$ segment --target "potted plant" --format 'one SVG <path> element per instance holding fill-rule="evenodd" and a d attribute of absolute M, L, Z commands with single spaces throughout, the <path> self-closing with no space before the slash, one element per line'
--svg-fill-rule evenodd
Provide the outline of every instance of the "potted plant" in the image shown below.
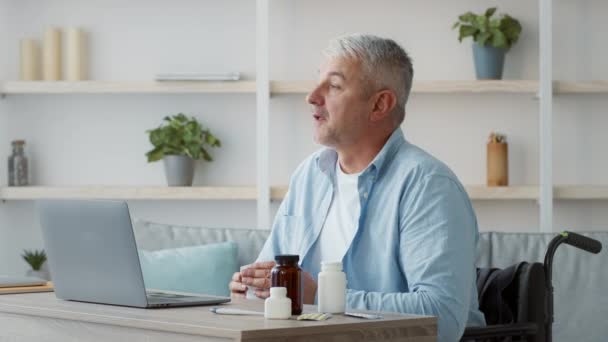
<path fill-rule="evenodd" d="M 474 39 L 473 52 L 477 79 L 501 79 L 505 54 L 518 39 L 522 29 L 519 21 L 506 14 L 498 17 L 493 17 L 496 12 L 496 8 L 494 7 L 486 10 L 485 14 L 479 15 L 469 12 L 459 16 L 459 21 L 453 25 L 453 29 L 459 28 L 459 41 L 462 42 L 462 39 L 470 36 Z"/>
<path fill-rule="evenodd" d="M 42 269 L 44 263 L 46 262 L 47 258 L 44 250 L 24 250 L 22 257 L 30 266 L 32 268 L 26 272 L 26 275 L 46 280 L 50 280 L 50 275 L 48 271 Z"/>
<path fill-rule="evenodd" d="M 149 163 L 163 159 L 167 181 L 169 186 L 191 186 L 194 173 L 194 160 L 203 159 L 207 161 L 212 161 L 213 159 L 204 146 L 215 147 L 221 147 L 221 142 L 208 129 L 204 129 L 202 125 L 193 117 L 188 117 L 182 113 L 173 116 L 164 118 L 165 122 L 155 129 L 146 131 L 154 148 L 146 154 Z"/>

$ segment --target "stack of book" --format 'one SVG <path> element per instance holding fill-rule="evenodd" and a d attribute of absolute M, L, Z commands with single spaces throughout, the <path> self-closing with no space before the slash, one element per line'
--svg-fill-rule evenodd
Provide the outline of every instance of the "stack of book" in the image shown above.
<path fill-rule="evenodd" d="M 44 292 L 49 292 L 53 291 L 53 287 L 52 283 L 42 279 L 31 277 L 5 276 L 0 276 L 0 295 L 5 294 L 25 293 Z"/>

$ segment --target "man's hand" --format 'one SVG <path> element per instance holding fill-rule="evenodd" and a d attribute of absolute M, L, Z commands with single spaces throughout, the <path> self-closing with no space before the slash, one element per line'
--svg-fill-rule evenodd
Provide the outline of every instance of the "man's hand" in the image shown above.
<path fill-rule="evenodd" d="M 229 288 L 231 293 L 231 297 L 234 298 L 246 298 L 246 294 L 247 288 L 242 282 L 241 273 L 237 272 L 233 274 L 232 280 L 229 284 Z"/>
<path fill-rule="evenodd" d="M 244 269 L 240 273 L 242 285 L 256 287 L 257 289 L 255 293 L 256 297 L 264 299 L 270 296 L 269 290 L 271 286 L 271 281 L 270 277 L 272 268 L 276 265 L 274 261 L 266 261 L 262 262 L 257 262 L 250 265 Z"/>
<path fill-rule="evenodd" d="M 257 287 L 255 294 L 258 298 L 264 299 L 270 296 L 269 290 L 271 286 L 271 281 L 270 277 L 272 268 L 276 265 L 274 261 L 266 261 L 252 264 L 248 266 L 240 272 L 235 273 L 229 286 L 233 297 L 246 297 L 246 293 L 248 286 Z M 302 272 L 303 300 L 303 304 L 314 304 L 314 301 L 317 289 L 317 284 L 309 272 Z"/>
<path fill-rule="evenodd" d="M 306 272 L 302 272 L 303 284 L 303 304 L 314 304 L 315 297 L 317 289 L 317 284 L 310 273 Z"/>

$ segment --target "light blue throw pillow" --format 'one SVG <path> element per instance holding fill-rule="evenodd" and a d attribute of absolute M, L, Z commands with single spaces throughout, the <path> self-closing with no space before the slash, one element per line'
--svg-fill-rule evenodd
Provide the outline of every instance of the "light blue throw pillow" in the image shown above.
<path fill-rule="evenodd" d="M 237 244 L 232 242 L 219 243 L 153 251 L 139 250 L 140 259 L 146 288 L 174 291 L 207 294 L 221 296 L 229 296 L 228 284 L 232 277 L 233 273 L 238 271 L 237 252 Z"/>

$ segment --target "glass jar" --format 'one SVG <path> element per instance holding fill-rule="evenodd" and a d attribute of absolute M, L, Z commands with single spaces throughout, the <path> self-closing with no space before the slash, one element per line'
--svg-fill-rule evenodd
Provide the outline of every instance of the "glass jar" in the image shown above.
<path fill-rule="evenodd" d="M 271 272 L 271 287 L 285 287 L 287 290 L 287 297 L 291 298 L 292 315 L 301 315 L 303 306 L 302 300 L 301 275 L 301 270 L 298 265 L 299 257 L 298 255 L 277 255 L 275 258 L 276 265 Z"/>
<path fill-rule="evenodd" d="M 28 162 L 26 157 L 24 153 L 25 140 L 16 140 L 12 142 L 12 149 L 13 147 L 12 155 L 8 159 L 8 186 L 24 186 L 28 185 Z"/>

